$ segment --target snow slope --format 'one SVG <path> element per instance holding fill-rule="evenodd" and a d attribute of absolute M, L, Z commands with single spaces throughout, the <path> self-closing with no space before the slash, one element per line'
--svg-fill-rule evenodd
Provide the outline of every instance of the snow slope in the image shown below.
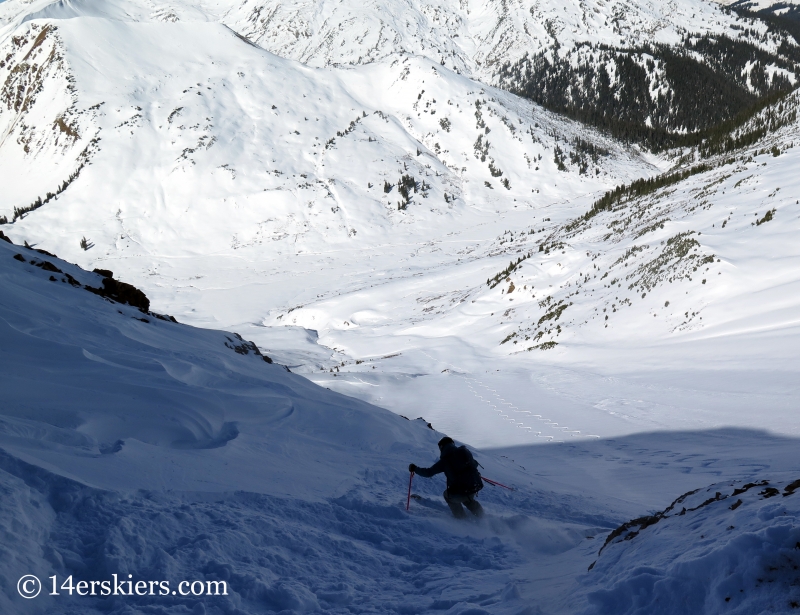
<path fill-rule="evenodd" d="M 314 68 L 270 54 L 235 35 L 206 4 L 193 18 L 178 5 L 76 2 L 26 4 L 0 3 L 4 24 L 0 72 L 0 174 L 9 181 L 0 195 L 0 215 L 45 202 L 1 228 L 19 244 L 28 241 L 89 268 L 102 267 L 146 290 L 154 309 L 208 330 L 195 330 L 109 303 L 30 263 L 48 260 L 83 284 L 100 285 L 100 278 L 52 258 L 1 242 L 3 285 L 3 502 L 5 611 L 140 612 L 437 612 L 466 613 L 685 612 L 685 605 L 638 603 L 632 597 L 657 576 L 667 588 L 685 578 L 680 563 L 694 536 L 668 550 L 647 531 L 598 555 L 599 539 L 626 520 L 665 508 L 678 494 L 722 481 L 771 480 L 782 486 L 797 477 L 797 272 L 796 97 L 765 111 L 786 124 L 754 144 L 707 160 L 681 161 L 682 170 L 704 162 L 712 167 L 643 197 L 618 199 L 609 210 L 583 217 L 608 188 L 666 171 L 677 159 L 650 157 L 440 65 L 438 58 L 402 54 L 355 66 Z M 480 495 L 492 516 L 483 525 L 457 525 L 445 515 L 441 481 L 416 481 L 411 516 L 403 512 L 408 462 L 431 463 L 439 434 L 364 403 L 391 409 L 478 447 L 486 475 L 519 488 L 514 494 L 488 488 Z M 143 578 L 230 580 L 235 596 L 214 602 L 177 598 L 19 600 L 13 590 L 20 571 L 102 578 L 117 572 Z M 743 518 L 734 571 L 748 576 L 752 551 L 785 552 L 793 531 L 780 516 L 753 513 L 763 526 Z M 736 608 L 787 608 L 769 587 L 746 586 L 749 597 Z M 295 373 L 267 364 L 230 332 L 242 333 Z M 726 596 L 690 594 L 716 610 Z M 691 550 L 693 572 L 707 561 Z"/>
<path fill-rule="evenodd" d="M 682 495 L 664 512 L 638 520 L 620 528 L 619 534 L 605 544 L 598 559 L 584 578 L 596 588 L 589 596 L 590 607 L 586 613 L 737 613 L 790 612 L 800 606 L 797 578 L 800 529 L 796 491 L 800 484 L 797 480 L 772 482 L 765 480 L 743 484 L 739 481 L 720 483 Z"/>
<path fill-rule="evenodd" d="M 685 519 L 693 530 L 682 531 L 681 517 L 671 517 L 642 530 L 628 543 L 609 533 L 626 520 L 667 505 L 677 494 L 721 480 L 779 480 L 796 467 L 796 441 L 748 431 L 663 433 L 600 441 L 477 452 L 485 475 L 517 487 L 514 493 L 487 486 L 479 495 L 489 516 L 477 523 L 452 520 L 440 498 L 442 480 L 415 480 L 411 511 L 405 512 L 408 459 L 430 464 L 440 432 L 317 386 L 256 354 L 249 344 L 229 333 L 191 328 L 97 296 L 83 287 L 101 287 L 101 277 L 49 255 L 0 241 L 0 348 L 2 404 L 0 411 L 0 529 L 3 533 L 0 602 L 3 612 L 26 613 L 452 613 L 686 613 L 686 603 L 652 601 L 644 605 L 636 597 L 648 582 L 668 590 L 699 566 L 707 570 L 709 584 L 686 594 L 691 606 L 704 599 L 715 608 L 732 582 L 748 592 L 734 603 L 744 613 L 753 604 L 779 611 L 792 597 L 752 578 L 762 567 L 777 561 L 781 588 L 793 579 L 784 562 L 796 540 L 796 497 L 761 503 L 753 489 L 733 516 L 719 498 Z M 135 581 L 168 581 L 173 590 L 181 580 L 225 583 L 226 596 L 147 595 L 79 596 L 64 589 L 63 582 L 114 580 L 113 575 Z M 24 601 L 15 591 L 18 578 L 33 573 L 47 584 L 38 598 Z M 708 526 L 710 555 L 692 546 Z M 687 509 L 708 499 L 701 492 L 682 502 Z M 50 577 L 56 575 L 59 595 L 51 595 Z M 728 554 L 729 566 L 707 569 Z M 597 552 L 610 535 L 613 543 Z"/>
<path fill-rule="evenodd" d="M 431 512 L 416 522 L 402 510 L 407 460 L 428 458 L 439 436 L 419 421 L 410 422 L 385 411 L 330 392 L 263 360 L 232 335 L 159 320 L 132 307 L 103 300 L 79 286 L 101 287 L 100 277 L 57 259 L 0 241 L 3 410 L 0 460 L 4 494 L 0 515 L 4 535 L 1 598 L 4 612 L 145 612 L 150 609 L 192 609 L 196 612 L 338 612 L 354 608 L 360 612 L 430 605 L 444 588 L 440 570 L 474 580 L 447 592 L 451 603 L 478 601 L 503 603 L 500 613 L 520 610 L 519 596 L 504 591 L 523 552 L 501 536 L 512 533 L 500 520 L 497 538 L 447 522 L 441 504 L 430 502 Z M 25 602 L 12 590 L 21 574 L 111 578 L 111 574 L 228 581 L 233 590 L 228 598 L 210 599 L 205 608 L 194 599 L 156 597 L 124 599 L 49 597 Z M 559 530 L 558 549 L 580 542 L 586 523 Z M 427 591 L 409 582 L 416 575 L 431 576 Z M 501 493 L 486 500 L 503 502 Z"/>
<path fill-rule="evenodd" d="M 2 210 L 11 218 L 14 208 L 45 196 L 79 168 L 81 173 L 59 196 L 5 228 L 17 241 L 28 240 L 87 266 L 109 268 L 142 286 L 161 308 L 190 323 L 239 331 L 317 382 L 404 414 L 419 414 L 474 445 L 497 446 L 671 428 L 764 427 L 764 421 L 751 407 L 771 406 L 773 419 L 765 425 L 787 435 L 798 432 L 792 399 L 796 395 L 793 286 L 796 282 L 793 182 L 795 121 L 772 139 L 737 155 L 739 162 L 700 174 L 641 203 L 631 221 L 629 205 L 565 232 L 608 187 L 665 169 L 670 161 L 652 159 L 424 59 L 409 57 L 352 68 L 311 69 L 258 50 L 216 23 L 145 23 L 85 17 L 23 24 L 4 71 L 15 79 L 31 79 L 28 99 L 2 113 L 9 131 L 0 151 L 4 174 L 31 179 L 14 183 Z M 688 259 L 671 263 L 673 282 L 662 277 L 652 288 L 637 269 L 660 258 L 662 243 L 682 233 L 687 246 L 703 257 L 716 256 L 711 284 L 676 276 L 693 273 Z M 682 389 L 664 404 L 663 379 L 652 375 L 667 368 Z M 503 284 L 486 285 L 514 260 L 531 255 Z M 418 181 L 404 210 L 398 184 L 404 174 Z M 750 369 L 754 358 L 777 384 L 768 392 L 753 384 L 765 375 Z M 773 200 L 778 207 L 777 220 L 754 228 L 745 216 L 760 220 Z M 751 185 L 760 202 L 742 201 L 742 186 Z M 594 158 L 579 146 L 578 137 L 600 147 Z M 773 141 L 783 154 L 774 158 L 769 149 Z M 773 278 L 761 275 L 764 267 L 776 268 Z M 85 236 L 92 249 L 78 247 Z"/>

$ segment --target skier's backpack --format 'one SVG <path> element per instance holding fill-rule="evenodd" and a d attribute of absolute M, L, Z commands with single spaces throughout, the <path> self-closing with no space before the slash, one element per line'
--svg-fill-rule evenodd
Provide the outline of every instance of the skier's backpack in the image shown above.
<path fill-rule="evenodd" d="M 454 447 L 450 452 L 448 461 L 452 471 L 452 485 L 448 488 L 454 493 L 459 493 L 468 494 L 475 493 L 483 488 L 483 482 L 480 474 L 478 470 L 478 463 L 467 448 L 463 445 L 459 447 Z"/>

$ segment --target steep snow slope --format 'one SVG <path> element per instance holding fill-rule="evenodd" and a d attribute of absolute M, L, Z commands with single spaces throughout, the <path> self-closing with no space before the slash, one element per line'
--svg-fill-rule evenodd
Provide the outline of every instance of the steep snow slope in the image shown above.
<path fill-rule="evenodd" d="M 421 421 L 410 421 L 319 387 L 256 355 L 252 346 L 229 333 L 194 329 L 97 296 L 83 287 L 101 287 L 101 277 L 56 258 L 0 240 L 0 391 L 0 464 L 2 549 L 0 607 L 8 613 L 378 613 L 548 613 L 609 612 L 603 605 L 625 606 L 642 585 L 645 565 L 666 589 L 685 579 L 671 562 L 684 551 L 702 566 L 692 542 L 709 526 L 708 548 L 741 556 L 734 570 L 748 594 L 735 604 L 780 604 L 771 585 L 752 581 L 761 562 L 750 563 L 750 553 L 783 556 L 795 541 L 795 496 L 767 509 L 750 491 L 732 520 L 719 498 L 702 510 L 716 513 L 709 521 L 687 512 L 690 533 L 681 534 L 681 516 L 661 520 L 631 541 L 600 548 L 612 529 L 628 519 L 667 505 L 677 494 L 721 480 L 772 478 L 793 467 L 797 441 L 744 432 L 652 434 L 632 438 L 477 453 L 486 475 L 518 488 L 514 493 L 487 486 L 479 495 L 489 515 L 481 522 L 456 522 L 440 500 L 442 480 L 415 480 L 411 511 L 404 511 L 409 459 L 430 464 L 439 436 Z M 80 596 L 63 584 L 115 579 L 160 582 L 146 595 Z M 226 582 L 219 596 L 173 595 L 181 581 Z M 16 593 L 17 580 L 33 573 L 46 584 L 38 598 L 26 601 Z M 731 585 L 727 568 L 710 575 L 711 587 Z M 684 611 L 650 604 L 650 612 L 674 614 Z M 737 529 L 721 530 L 720 518 Z"/>
<path fill-rule="evenodd" d="M 513 585 L 527 556 L 518 540 L 537 551 L 563 552 L 579 544 L 610 511 L 592 503 L 563 523 L 514 515 L 518 504 L 487 526 L 461 526 L 448 521 L 433 481 L 420 485 L 425 507 L 408 516 L 403 509 L 408 460 L 428 460 L 439 436 L 420 421 L 409 422 L 388 412 L 326 390 L 265 361 L 235 336 L 160 320 L 127 305 L 105 301 L 80 286 L 101 287 L 101 279 L 66 262 L 0 241 L 0 325 L 3 404 L 0 413 L 0 478 L 4 489 L 0 518 L 4 539 L 0 603 L 4 612 L 146 612 L 150 609 L 192 609 L 196 612 L 397 612 L 438 610 L 441 604 L 478 603 L 497 606 L 495 612 L 518 612 L 525 604 Z M 21 599 L 13 589 L 23 574 L 79 580 L 106 580 L 117 574 L 124 578 L 170 580 L 174 591 L 178 579 L 227 581 L 231 590 L 226 597 L 132 596 L 111 598 L 43 595 L 33 602 Z M 481 459 L 507 481 L 520 471 L 501 472 L 505 460 Z M 503 508 L 504 494 L 492 492 L 484 499 L 497 515 Z M 536 498 L 539 509 L 547 498 L 552 511 L 563 508 L 554 495 Z M 536 536 L 543 528 L 553 528 L 550 537 Z"/>

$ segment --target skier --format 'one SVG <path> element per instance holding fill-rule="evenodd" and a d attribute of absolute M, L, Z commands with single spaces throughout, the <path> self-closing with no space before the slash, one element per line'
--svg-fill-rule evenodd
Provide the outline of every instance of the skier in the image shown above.
<path fill-rule="evenodd" d="M 439 441 L 440 459 L 431 468 L 421 468 L 412 463 L 409 467 L 409 471 L 422 477 L 429 478 L 444 471 L 447 481 L 447 488 L 444 492 L 444 498 L 456 518 L 462 518 L 466 516 L 462 503 L 474 515 L 480 518 L 483 514 L 483 510 L 480 504 L 475 498 L 476 494 L 483 486 L 481 476 L 478 470 L 478 464 L 468 449 L 464 446 L 457 447 L 451 437 L 444 437 Z"/>

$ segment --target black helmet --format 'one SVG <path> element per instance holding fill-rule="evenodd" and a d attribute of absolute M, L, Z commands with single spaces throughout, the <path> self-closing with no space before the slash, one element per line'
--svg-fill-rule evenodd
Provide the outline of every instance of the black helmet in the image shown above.
<path fill-rule="evenodd" d="M 438 443 L 438 447 L 441 449 L 449 445 L 454 444 L 454 440 L 448 436 L 444 436 Z"/>

